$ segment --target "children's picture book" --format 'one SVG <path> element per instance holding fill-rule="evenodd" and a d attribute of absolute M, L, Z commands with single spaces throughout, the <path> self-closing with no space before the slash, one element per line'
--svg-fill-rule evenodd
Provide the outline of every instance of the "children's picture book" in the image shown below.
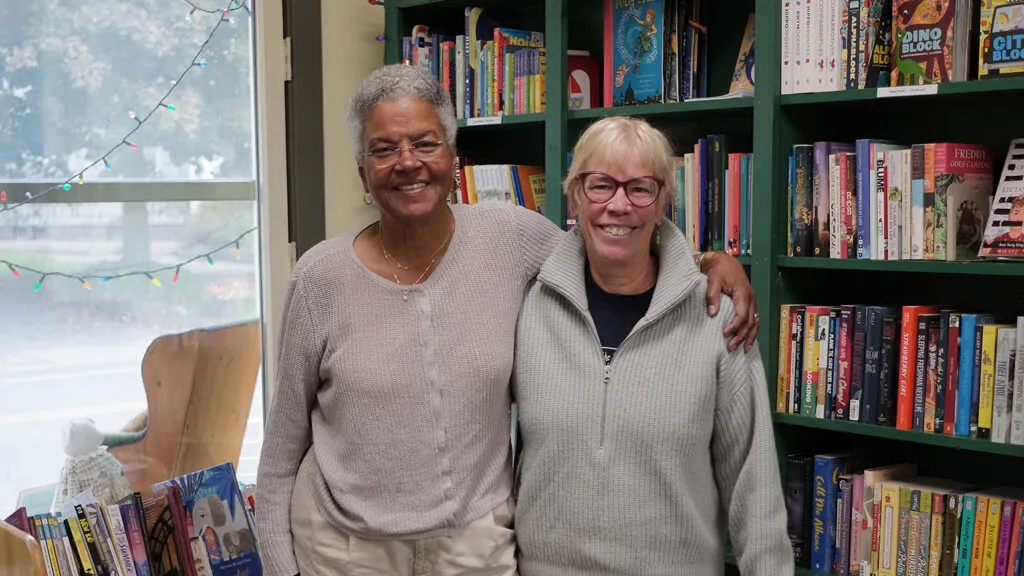
<path fill-rule="evenodd" d="M 179 487 L 186 520 L 191 519 L 192 533 L 188 535 L 192 550 L 202 552 L 206 557 L 197 559 L 210 567 L 212 576 L 262 576 L 262 569 L 257 548 L 255 530 L 242 498 L 233 466 L 228 462 L 153 485 L 155 491 L 174 485 Z"/>
<path fill-rule="evenodd" d="M 729 94 L 741 94 L 745 96 L 750 96 L 754 95 L 755 79 L 754 73 L 755 53 L 755 13 L 749 13 L 746 26 L 739 50 L 730 85 Z"/>
<path fill-rule="evenodd" d="M 992 203 L 979 256 L 986 258 L 1024 259 L 1024 183 L 1024 138 L 1011 141 L 1003 169 L 998 182 L 994 199 Z"/>
<path fill-rule="evenodd" d="M 1024 1 L 1016 0 L 980 0 L 979 61 L 978 72 L 979 78 L 995 76 L 999 77 L 1024 74 L 1024 52 L 1021 48 L 1024 44 Z"/>
<path fill-rule="evenodd" d="M 929 84 L 950 81 L 953 71 L 955 0 L 943 0 L 922 2 L 918 0 L 893 0 L 892 24 L 893 34 L 891 56 L 891 85 L 896 86 Z"/>
<path fill-rule="evenodd" d="M 664 0 L 605 0 L 606 35 L 605 42 L 613 48 L 605 63 L 605 74 L 612 83 L 612 101 L 614 106 L 651 104 L 664 102 L 664 77 L 663 72 L 665 43 L 664 39 L 665 17 Z"/>

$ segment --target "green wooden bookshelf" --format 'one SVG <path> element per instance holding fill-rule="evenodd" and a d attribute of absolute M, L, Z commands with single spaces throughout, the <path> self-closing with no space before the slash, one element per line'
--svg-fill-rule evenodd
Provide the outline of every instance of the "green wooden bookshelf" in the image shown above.
<path fill-rule="evenodd" d="M 402 37 L 416 22 L 461 28 L 463 7 L 479 5 L 514 16 L 507 21 L 545 32 L 547 56 L 547 107 L 544 114 L 503 118 L 500 123 L 478 126 L 461 122 L 460 149 L 509 162 L 538 162 L 546 166 L 548 216 L 561 226 L 565 223 L 565 201 L 557 186 L 566 173 L 566 154 L 585 125 L 608 115 L 640 115 L 664 130 L 678 145 L 692 145 L 696 138 L 715 131 L 728 134 L 732 149 L 753 152 L 754 183 L 751 231 L 752 255 L 741 258 L 755 289 L 762 322 L 758 345 L 766 369 L 770 401 L 774 409 L 780 305 L 795 303 L 836 305 L 854 303 L 902 305 L 933 303 L 983 311 L 1019 313 L 1024 291 L 1014 277 L 1024 276 L 1024 263 L 1003 262 L 875 261 L 787 257 L 787 158 L 794 144 L 825 140 L 853 141 L 859 138 L 886 138 L 901 142 L 960 141 L 986 145 L 993 154 L 997 176 L 1011 138 L 1024 136 L 1024 116 L 1013 113 L 1012 104 L 1024 97 L 1024 78 L 984 79 L 938 85 L 933 92 L 905 96 L 900 90 L 870 89 L 808 94 L 781 95 L 781 2 L 777 0 L 706 1 L 709 21 L 708 95 L 719 96 L 727 91 L 747 13 L 755 11 L 757 88 L 753 98 L 696 100 L 673 104 L 568 111 L 566 49 L 585 49 L 600 60 L 603 46 L 601 0 L 388 0 L 386 7 L 386 62 L 400 62 Z M 853 422 L 822 420 L 787 414 L 772 414 L 781 471 L 785 478 L 786 454 L 801 451 L 828 451 L 846 447 L 861 447 L 917 462 L 921 474 L 985 483 L 1018 483 L 1024 472 L 1024 447 L 907 431 Z M 997 117 L 992 111 L 1001 107 L 1008 112 Z"/>

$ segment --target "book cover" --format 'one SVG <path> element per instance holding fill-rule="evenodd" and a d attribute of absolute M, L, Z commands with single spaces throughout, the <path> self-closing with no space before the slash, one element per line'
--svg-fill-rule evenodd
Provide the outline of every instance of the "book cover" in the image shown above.
<path fill-rule="evenodd" d="M 664 102 L 664 0 L 605 0 L 612 5 L 605 13 L 611 15 L 611 42 L 605 44 L 611 48 L 611 58 L 606 58 L 605 74 L 612 82 L 613 106 L 638 105 Z"/>
<path fill-rule="evenodd" d="M 261 576 L 262 569 L 256 543 L 255 531 L 246 512 L 233 467 L 229 462 L 208 468 L 154 485 L 154 490 L 174 484 L 179 487 L 184 514 L 190 517 L 193 530 L 188 536 L 189 540 L 198 539 L 202 544 L 214 576 Z"/>

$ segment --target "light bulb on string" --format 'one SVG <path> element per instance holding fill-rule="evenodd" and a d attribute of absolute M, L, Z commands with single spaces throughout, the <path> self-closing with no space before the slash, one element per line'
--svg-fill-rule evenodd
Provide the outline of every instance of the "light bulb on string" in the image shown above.
<path fill-rule="evenodd" d="M 84 185 L 85 183 L 83 174 L 79 174 L 78 177 L 78 184 L 80 185 Z"/>
<path fill-rule="evenodd" d="M 158 287 L 159 287 L 163 286 L 159 279 L 155 277 L 148 273 L 146 275 L 148 279 L 152 282 L 151 283 Z"/>
<path fill-rule="evenodd" d="M 39 278 L 33 289 L 33 292 L 38 292 L 41 288 L 46 276 L 44 275 Z"/>
<path fill-rule="evenodd" d="M 178 283 L 181 267 L 182 266 L 178 266 L 174 274 L 172 279 L 172 283 Z"/>
<path fill-rule="evenodd" d="M 103 161 L 104 165 L 106 170 L 110 171 L 112 168 L 110 164 L 104 156 Z"/>
<path fill-rule="evenodd" d="M 160 105 L 170 111 L 174 111 L 175 109 L 174 105 L 172 105 L 161 102 Z"/>
<path fill-rule="evenodd" d="M 71 184 L 69 183 L 64 183 L 62 187 L 63 191 L 67 191 L 71 190 Z"/>
<path fill-rule="evenodd" d="M 7 264 L 7 265 L 14 277 L 19 278 L 21 277 L 21 275 L 17 268 L 16 268 L 11 264 Z"/>
<path fill-rule="evenodd" d="M 214 265 L 214 261 L 212 257 L 212 255 L 207 255 L 206 257 L 209 265 Z"/>
<path fill-rule="evenodd" d="M 191 21 L 193 16 L 196 11 L 196 8 L 192 8 L 192 10 L 186 15 L 185 20 L 187 21 Z"/>
<path fill-rule="evenodd" d="M 122 142 L 133 149 L 138 149 L 138 145 L 136 143 L 125 140 Z"/>
<path fill-rule="evenodd" d="M 235 243 L 235 251 L 236 259 L 240 259 L 241 253 L 240 243 L 237 241 Z"/>
<path fill-rule="evenodd" d="M 198 61 L 194 63 L 193 62 L 193 66 L 197 66 L 201 68 L 205 68 L 209 65 L 208 64 L 205 60 L 201 61 Z"/>
<path fill-rule="evenodd" d="M 91 291 L 93 288 L 90 282 L 84 279 L 80 279 L 80 281 L 85 289 Z"/>
<path fill-rule="evenodd" d="M 142 125 L 142 121 L 137 115 L 134 111 L 129 111 L 128 115 L 131 119 L 135 120 L 138 124 Z"/>
<path fill-rule="evenodd" d="M 31 200 L 33 197 L 31 193 L 32 192 L 27 192 L 26 191 L 25 196 L 27 200 Z"/>

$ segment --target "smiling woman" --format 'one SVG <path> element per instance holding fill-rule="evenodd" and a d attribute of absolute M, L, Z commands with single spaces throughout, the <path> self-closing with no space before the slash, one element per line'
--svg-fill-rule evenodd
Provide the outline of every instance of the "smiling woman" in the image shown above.
<path fill-rule="evenodd" d="M 326 240 L 304 254 L 295 267 L 289 288 L 280 344 L 278 390 L 268 418 L 258 480 L 261 511 L 256 520 L 268 576 L 350 574 L 353 566 L 404 576 L 428 562 L 432 575 L 483 573 L 496 575 L 516 573 L 509 393 L 516 321 L 526 287 L 564 233 L 541 214 L 511 205 L 448 205 L 447 200 L 455 182 L 455 115 L 447 94 L 433 77 L 418 67 L 394 65 L 377 70 L 361 84 L 352 101 L 349 119 L 363 188 L 379 209 L 379 221 L 356 233 Z M 752 295 L 742 269 L 731 260 L 716 260 L 708 274 L 746 296 Z"/>

